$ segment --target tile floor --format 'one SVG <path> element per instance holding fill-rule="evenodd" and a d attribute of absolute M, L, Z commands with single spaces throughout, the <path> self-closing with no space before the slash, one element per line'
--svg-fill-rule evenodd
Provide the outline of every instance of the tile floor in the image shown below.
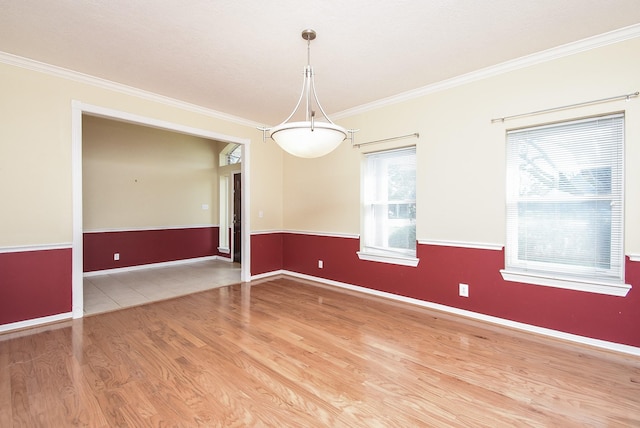
<path fill-rule="evenodd" d="M 240 264 L 217 260 L 208 260 L 166 267 L 154 267 L 116 273 L 110 273 L 85 277 L 83 281 L 84 291 L 84 314 L 88 315 L 106 312 L 179 296 L 240 282 Z"/>

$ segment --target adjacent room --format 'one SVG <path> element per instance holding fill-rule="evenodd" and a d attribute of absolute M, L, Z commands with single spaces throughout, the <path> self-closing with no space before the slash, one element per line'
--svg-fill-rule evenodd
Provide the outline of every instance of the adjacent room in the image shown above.
<path fill-rule="evenodd" d="M 84 314 L 94 314 L 240 282 L 240 258 L 233 255 L 231 248 L 240 252 L 240 240 L 235 241 L 228 219 L 242 207 L 233 203 L 233 176 L 241 173 L 240 146 L 94 116 L 82 116 L 83 283 Z M 178 267 L 178 261 L 186 261 Z"/>
<path fill-rule="evenodd" d="M 640 9 L 636 0 L 452 1 L 257 2 L 100 2 L 9 0 L 0 5 L 0 427 L 44 426 L 275 426 L 387 427 L 640 426 L 640 167 Z"/>

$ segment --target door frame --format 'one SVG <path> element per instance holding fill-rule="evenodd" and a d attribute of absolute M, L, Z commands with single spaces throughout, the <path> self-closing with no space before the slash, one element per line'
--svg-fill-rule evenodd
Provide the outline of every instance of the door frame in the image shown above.
<path fill-rule="evenodd" d="M 250 231 L 249 189 L 250 139 L 227 135 L 200 128 L 196 128 L 104 107 L 84 103 L 78 100 L 72 100 L 71 106 L 72 158 L 72 222 L 73 232 L 72 255 L 72 318 L 82 318 L 84 306 L 83 283 L 83 215 L 82 162 L 82 118 L 84 114 L 119 121 L 195 136 L 228 143 L 242 144 L 242 162 L 241 166 L 242 180 L 242 221 L 241 226 L 242 244 L 241 282 L 250 282 Z"/>

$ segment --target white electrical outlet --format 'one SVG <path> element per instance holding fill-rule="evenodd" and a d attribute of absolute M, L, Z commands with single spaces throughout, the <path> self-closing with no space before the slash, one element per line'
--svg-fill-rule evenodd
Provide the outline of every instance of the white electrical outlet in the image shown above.
<path fill-rule="evenodd" d="M 468 284 L 460 283 L 459 286 L 459 296 L 465 297 L 469 297 L 469 286 Z"/>
<path fill-rule="evenodd" d="M 323 267 L 323 262 L 322 260 L 318 260 L 318 268 L 322 269 Z"/>
<path fill-rule="evenodd" d="M 118 261 L 120 258 L 120 254 L 118 253 L 114 253 L 114 256 L 113 257 L 114 261 Z"/>

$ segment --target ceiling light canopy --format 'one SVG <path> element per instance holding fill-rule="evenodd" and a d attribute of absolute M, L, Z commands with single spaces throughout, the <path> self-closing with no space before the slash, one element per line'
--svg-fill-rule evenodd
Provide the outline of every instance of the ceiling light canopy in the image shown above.
<path fill-rule="evenodd" d="M 348 130 L 333 123 L 328 117 L 318 100 L 314 83 L 314 74 L 310 62 L 310 42 L 316 38 L 316 32 L 310 29 L 302 31 L 302 38 L 307 41 L 307 64 L 304 69 L 304 77 L 302 91 L 293 112 L 279 125 L 269 128 L 258 128 L 263 131 L 263 137 L 266 141 L 267 134 L 283 149 L 292 155 L 305 158 L 314 158 L 323 156 L 329 153 L 339 146 L 348 136 L 352 139 L 355 130 Z M 304 101 L 305 107 L 305 114 L 304 121 L 290 122 Z M 316 120 L 316 113 L 313 105 L 318 108 L 325 120 Z"/>

